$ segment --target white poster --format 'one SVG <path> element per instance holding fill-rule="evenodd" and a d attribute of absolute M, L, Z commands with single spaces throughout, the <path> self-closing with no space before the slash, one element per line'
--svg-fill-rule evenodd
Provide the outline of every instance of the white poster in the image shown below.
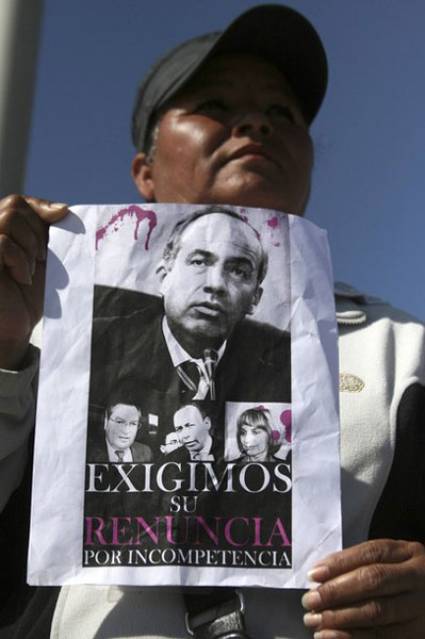
<path fill-rule="evenodd" d="M 303 219 L 268 210 L 218 206 L 150 205 L 76 206 L 50 233 L 43 340 L 36 431 L 35 460 L 28 581 L 32 584 L 220 585 L 225 586 L 307 587 L 307 572 L 319 558 L 341 547 L 336 328 L 332 276 L 325 232 Z"/>

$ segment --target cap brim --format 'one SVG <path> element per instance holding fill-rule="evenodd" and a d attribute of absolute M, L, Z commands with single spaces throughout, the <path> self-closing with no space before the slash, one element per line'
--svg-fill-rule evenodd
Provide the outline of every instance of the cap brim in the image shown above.
<path fill-rule="evenodd" d="M 133 114 L 133 140 L 136 148 L 143 149 L 146 145 L 146 136 L 152 125 L 153 119 L 159 111 L 177 92 L 183 88 L 206 61 L 218 53 L 250 53 L 268 60 L 283 72 L 297 99 L 307 123 L 311 124 L 321 105 L 327 88 L 327 63 L 326 54 L 319 36 L 308 20 L 295 10 L 282 5 L 268 4 L 251 8 L 238 17 L 222 32 L 210 33 L 185 42 L 168 53 L 155 64 L 141 86 L 136 102 Z"/>
<path fill-rule="evenodd" d="M 262 57 L 277 66 L 284 74 L 299 101 L 307 122 L 311 123 L 320 107 L 326 92 L 328 72 L 326 53 L 319 36 L 308 20 L 296 11 L 286 6 L 270 4 L 253 7 L 238 17 L 221 33 L 209 34 L 204 41 L 204 51 L 200 56 L 199 47 L 200 43 L 198 39 L 196 53 L 191 61 L 188 50 L 189 61 L 186 67 L 174 76 L 174 80 L 162 97 L 159 106 L 161 106 L 182 88 L 208 59 L 219 53 L 244 52 Z"/>

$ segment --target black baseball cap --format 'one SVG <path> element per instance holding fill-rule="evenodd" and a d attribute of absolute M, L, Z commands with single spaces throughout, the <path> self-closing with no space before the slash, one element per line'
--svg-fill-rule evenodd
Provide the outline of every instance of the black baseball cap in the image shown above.
<path fill-rule="evenodd" d="M 219 53 L 248 53 L 256 55 L 272 63 L 283 72 L 298 100 L 306 121 L 310 124 L 318 112 L 326 91 L 327 83 L 327 60 L 325 51 L 319 35 L 309 21 L 294 9 L 279 4 L 267 4 L 253 7 L 236 18 L 224 31 L 209 33 L 184 42 L 161 57 L 152 67 L 140 86 L 135 103 L 132 121 L 132 137 L 135 147 L 139 150 L 144 150 L 147 134 L 159 109 L 187 83 L 207 60 Z"/>

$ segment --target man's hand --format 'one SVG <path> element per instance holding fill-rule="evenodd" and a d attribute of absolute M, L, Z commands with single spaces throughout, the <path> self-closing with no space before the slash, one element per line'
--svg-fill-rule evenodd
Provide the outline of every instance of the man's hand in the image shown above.
<path fill-rule="evenodd" d="M 18 368 L 25 355 L 32 330 L 42 315 L 44 291 L 45 265 L 47 250 L 49 224 L 57 222 L 67 214 L 67 205 L 30 197 L 12 195 L 0 200 L 0 368 L 12 369 Z"/>
<path fill-rule="evenodd" d="M 417 542 L 383 540 L 370 541 L 328 556 L 309 573 L 309 577 L 322 585 L 305 594 L 302 601 L 305 608 L 309 611 L 304 618 L 305 625 L 314 631 L 314 639 L 423 639 L 425 635 L 425 547 Z"/>

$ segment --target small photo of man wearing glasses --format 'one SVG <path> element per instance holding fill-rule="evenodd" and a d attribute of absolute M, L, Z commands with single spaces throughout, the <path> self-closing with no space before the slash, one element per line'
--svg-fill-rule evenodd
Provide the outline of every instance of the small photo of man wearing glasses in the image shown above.
<path fill-rule="evenodd" d="M 152 460 L 152 452 L 150 447 L 136 440 L 136 438 L 141 426 L 141 410 L 137 405 L 130 403 L 126 400 L 121 402 L 115 400 L 107 405 L 104 418 L 104 436 L 103 441 L 99 441 L 90 445 L 89 455 L 91 459 L 98 461 L 106 461 L 118 463 L 139 462 L 148 462 Z"/>

